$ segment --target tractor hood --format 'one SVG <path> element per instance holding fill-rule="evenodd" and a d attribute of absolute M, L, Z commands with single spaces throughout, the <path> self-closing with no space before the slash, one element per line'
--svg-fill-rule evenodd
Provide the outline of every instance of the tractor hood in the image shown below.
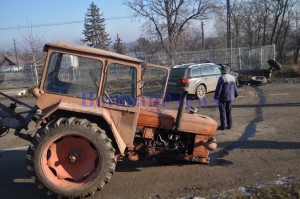
<path fill-rule="evenodd" d="M 167 129 L 170 130 L 174 130 L 177 113 L 175 110 L 161 109 L 150 107 L 141 107 L 140 111 L 140 115 L 138 121 L 138 128 L 146 127 Z M 197 134 L 208 135 L 214 135 L 216 131 L 218 124 L 215 120 L 209 117 L 197 114 L 184 113 L 179 128 L 179 132 L 185 132 Z"/>

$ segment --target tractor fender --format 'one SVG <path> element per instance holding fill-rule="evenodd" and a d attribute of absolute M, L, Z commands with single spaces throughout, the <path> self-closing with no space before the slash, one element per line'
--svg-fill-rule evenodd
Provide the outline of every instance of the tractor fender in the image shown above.
<path fill-rule="evenodd" d="M 111 118 L 108 110 L 91 107 L 84 107 L 84 110 L 80 105 L 76 104 L 74 104 L 66 103 L 61 101 L 48 107 L 43 110 L 43 117 L 37 122 L 36 127 L 40 126 L 43 120 L 50 116 L 53 113 L 59 110 L 64 110 L 69 112 L 73 112 L 85 114 L 99 116 L 97 117 L 102 117 L 107 123 L 109 125 L 115 140 L 118 146 L 118 148 L 121 154 L 125 153 L 126 145 L 124 141 L 116 127 L 116 126 Z"/>

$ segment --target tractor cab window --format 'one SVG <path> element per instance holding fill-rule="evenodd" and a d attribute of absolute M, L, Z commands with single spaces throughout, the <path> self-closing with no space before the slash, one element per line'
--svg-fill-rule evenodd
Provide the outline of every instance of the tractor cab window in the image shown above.
<path fill-rule="evenodd" d="M 108 66 L 107 76 L 105 85 L 104 90 L 102 95 L 105 102 L 122 106 L 135 106 L 137 94 L 136 95 L 137 81 L 137 72 L 136 68 L 129 66 L 121 64 L 120 64 L 113 63 Z"/>
<path fill-rule="evenodd" d="M 162 68 L 149 66 L 145 69 L 143 74 L 142 89 L 142 96 L 150 97 L 155 98 L 162 98 L 164 94 L 165 88 L 166 83 L 168 75 L 168 71 L 166 69 Z"/>
<path fill-rule="evenodd" d="M 59 53 L 52 53 L 49 63 L 45 84 L 44 88 L 46 92 L 52 93 L 56 93 L 81 98 L 83 94 L 88 92 L 92 97 L 92 98 L 96 98 L 97 96 L 101 74 L 102 69 L 103 65 L 101 61 L 93 59 L 69 54 Z"/>

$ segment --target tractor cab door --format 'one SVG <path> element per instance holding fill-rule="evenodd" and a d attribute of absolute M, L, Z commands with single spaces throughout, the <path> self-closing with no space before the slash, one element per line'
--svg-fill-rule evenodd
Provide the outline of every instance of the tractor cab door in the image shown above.
<path fill-rule="evenodd" d="M 113 121 L 118 132 L 125 143 L 127 147 L 133 147 L 133 142 L 137 124 L 139 113 L 138 98 L 139 92 L 138 88 L 140 84 L 140 69 L 138 63 L 122 62 L 121 61 L 109 60 L 105 68 L 105 72 L 104 83 L 103 88 L 101 92 L 101 100 L 99 101 L 101 107 L 105 108 L 109 113 L 110 117 Z"/>
<path fill-rule="evenodd" d="M 170 69 L 167 67 L 160 66 L 154 65 L 146 65 L 143 67 L 142 65 L 142 78 L 141 89 L 140 106 L 155 107 L 161 107 L 163 103 L 165 95 Z"/>

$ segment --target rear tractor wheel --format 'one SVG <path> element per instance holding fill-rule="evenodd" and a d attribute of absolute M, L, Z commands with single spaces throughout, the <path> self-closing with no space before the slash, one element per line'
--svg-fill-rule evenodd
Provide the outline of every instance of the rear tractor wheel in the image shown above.
<path fill-rule="evenodd" d="M 39 185 L 38 187 L 46 191 L 47 195 L 55 194 L 59 198 L 67 197 L 70 198 L 84 198 L 85 196 L 92 195 L 98 190 L 102 189 L 105 184 L 109 181 L 115 169 L 116 162 L 115 155 L 115 151 L 110 140 L 106 135 L 104 131 L 95 124 L 83 119 L 78 119 L 74 118 L 62 118 L 49 124 L 45 127 L 39 130 L 32 141 L 27 152 L 27 167 L 32 177 Z"/>

